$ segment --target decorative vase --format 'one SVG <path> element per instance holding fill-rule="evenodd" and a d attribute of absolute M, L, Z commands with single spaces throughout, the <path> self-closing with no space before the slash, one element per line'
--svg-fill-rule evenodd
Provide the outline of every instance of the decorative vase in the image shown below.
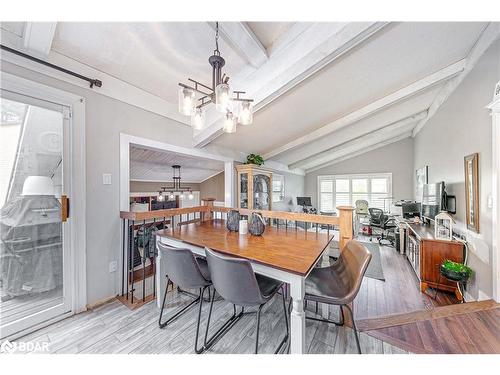
<path fill-rule="evenodd" d="M 239 211 L 235 210 L 228 211 L 226 225 L 228 230 L 231 231 L 237 232 L 239 229 L 239 224 L 240 216 Z"/>
<path fill-rule="evenodd" d="M 248 230 L 252 235 L 259 236 L 263 234 L 265 230 L 265 225 L 266 227 L 265 221 L 260 213 L 252 213 L 251 219 L 250 221 Z"/>

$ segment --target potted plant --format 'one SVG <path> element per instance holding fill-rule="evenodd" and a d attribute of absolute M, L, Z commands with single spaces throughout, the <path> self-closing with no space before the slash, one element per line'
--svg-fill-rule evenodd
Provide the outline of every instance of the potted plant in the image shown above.
<path fill-rule="evenodd" d="M 264 164 L 264 160 L 262 156 L 258 154 L 249 154 L 247 157 L 246 164 L 254 164 L 260 166 L 263 164 Z"/>
<path fill-rule="evenodd" d="M 453 281 L 465 283 L 468 279 L 472 273 L 472 269 L 469 267 L 461 263 L 450 261 L 452 260 L 445 260 L 440 267 L 440 273 L 446 278 Z"/>

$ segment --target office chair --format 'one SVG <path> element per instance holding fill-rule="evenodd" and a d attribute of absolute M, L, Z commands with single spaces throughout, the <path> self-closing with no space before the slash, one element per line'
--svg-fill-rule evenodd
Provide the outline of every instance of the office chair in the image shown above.
<path fill-rule="evenodd" d="M 378 208 L 370 208 L 368 209 L 370 216 L 370 224 L 369 224 L 372 229 L 377 229 L 381 231 L 381 235 L 377 237 L 377 239 L 380 245 L 383 245 L 382 241 L 386 240 L 389 242 L 390 246 L 394 246 L 395 238 L 394 232 L 396 227 L 395 219 L 388 216 L 384 214 L 383 210 Z M 372 238 L 369 239 L 372 241 Z M 390 235 L 392 232 L 392 236 Z"/>
<path fill-rule="evenodd" d="M 368 201 L 364 200 L 356 200 L 355 205 L 355 212 L 356 216 L 355 225 L 355 234 L 358 234 L 361 224 L 361 218 L 365 218 L 369 216 L 368 207 Z"/>

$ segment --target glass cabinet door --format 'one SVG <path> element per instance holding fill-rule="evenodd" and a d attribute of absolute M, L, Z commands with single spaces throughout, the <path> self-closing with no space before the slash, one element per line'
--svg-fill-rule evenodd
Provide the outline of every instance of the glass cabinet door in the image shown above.
<path fill-rule="evenodd" d="M 270 193 L 271 189 L 270 182 L 270 178 L 267 174 L 256 173 L 253 178 L 253 208 L 260 210 L 270 210 Z"/>
<path fill-rule="evenodd" d="M 241 173 L 239 179 L 240 183 L 239 192 L 240 190 L 239 199 L 239 207 L 242 208 L 249 208 L 248 205 L 248 190 L 249 186 L 248 181 L 248 173 Z"/>

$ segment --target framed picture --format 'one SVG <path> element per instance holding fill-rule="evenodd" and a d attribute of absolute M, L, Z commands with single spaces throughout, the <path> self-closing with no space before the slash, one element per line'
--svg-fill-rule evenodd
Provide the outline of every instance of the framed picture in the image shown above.
<path fill-rule="evenodd" d="M 423 167 L 416 170 L 416 183 L 415 187 L 416 189 L 415 194 L 415 198 L 417 202 L 422 202 L 423 192 L 423 185 L 428 183 L 428 166 Z"/>
<path fill-rule="evenodd" d="M 475 153 L 464 158 L 465 183 L 466 223 L 468 229 L 473 231 L 479 234 L 479 158 L 479 154 Z"/>

